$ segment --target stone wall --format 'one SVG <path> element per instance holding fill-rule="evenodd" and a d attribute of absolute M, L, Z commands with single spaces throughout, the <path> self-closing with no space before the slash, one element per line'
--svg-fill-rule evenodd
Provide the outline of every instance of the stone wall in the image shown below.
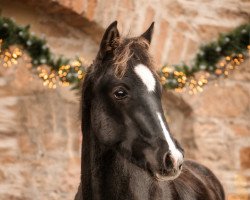
<path fill-rule="evenodd" d="M 175 135 L 184 147 L 185 151 L 187 157 L 198 161 L 206 166 L 209 166 L 221 181 L 224 187 L 229 200 L 246 200 L 250 199 L 250 126 L 249 122 L 250 116 L 250 60 L 248 60 L 231 74 L 228 79 L 220 79 L 210 82 L 206 87 L 204 92 L 191 96 L 185 93 L 178 95 L 169 92 L 165 92 L 164 99 L 165 110 L 168 117 L 167 119 L 170 125 L 171 130 Z"/>
<path fill-rule="evenodd" d="M 186 0 L 152 0 L 154 1 L 141 0 L 137 1 L 133 0 L 110 0 L 106 1 L 98 0 L 47 0 L 39 4 L 36 0 L 20 0 L 44 8 L 50 13 L 62 17 L 67 22 L 74 26 L 90 33 L 99 42 L 102 30 L 115 20 L 118 20 L 118 25 L 123 35 L 131 34 L 136 35 L 143 33 L 152 22 L 155 21 L 155 32 L 151 50 L 158 64 L 166 63 L 173 64 L 177 64 L 181 61 L 187 61 L 191 59 L 200 45 L 217 37 L 218 34 L 228 31 L 242 23 L 250 20 L 250 2 L 247 0 L 205 0 L 201 1 L 197 0 L 190 1 Z"/>
<path fill-rule="evenodd" d="M 104 28 L 116 18 L 119 22 L 120 30 L 125 36 L 128 32 L 132 35 L 142 33 L 152 20 L 156 21 L 155 32 L 151 50 L 159 64 L 168 63 L 179 63 L 183 60 L 189 61 L 196 52 L 199 45 L 216 38 L 218 33 L 230 30 L 241 23 L 250 19 L 250 2 L 242 0 L 237 1 L 229 0 L 218 1 L 214 0 L 194 1 L 179 0 L 153 1 L 112 0 L 108 1 L 92 0 L 46 0 L 42 1 L 30 0 L 22 0 L 16 1 L 0 0 L 2 15 L 14 18 L 18 24 L 31 24 L 31 30 L 36 34 L 47 39 L 49 45 L 56 54 L 62 54 L 69 57 L 81 56 L 91 61 L 97 52 L 99 41 Z M 18 65 L 8 69 L 0 67 L 0 199 L 9 200 L 50 199 L 73 199 L 79 182 L 80 174 L 80 149 L 81 137 L 79 119 L 79 96 L 65 87 L 52 90 L 43 87 L 40 80 L 31 71 L 24 60 L 20 59 Z M 250 81 L 249 60 L 226 79 L 222 79 L 209 83 L 204 92 L 193 96 L 171 92 L 165 92 L 163 102 L 171 130 L 185 148 L 187 157 L 195 159 L 211 168 L 220 179 L 225 187 L 228 200 L 239 199 L 243 200 L 250 199 L 250 131 L 249 122 L 250 114 L 249 91 Z"/>
<path fill-rule="evenodd" d="M 196 159 L 212 169 L 222 182 L 228 195 L 228 199 L 242 199 L 240 200 L 250 199 L 250 146 L 250 126 L 249 122 L 250 116 L 250 71 L 249 67 L 250 61 L 248 60 L 237 70 L 231 75 L 229 79 L 224 79 L 212 82 L 206 87 L 205 92 L 191 97 L 188 95 L 182 95 L 183 99 L 192 109 L 192 132 L 195 145 L 194 154 Z"/>
<path fill-rule="evenodd" d="M 0 67 L 0 200 L 29 200 L 33 199 L 42 200 L 73 199 L 76 192 L 80 179 L 80 151 L 81 137 L 79 115 L 79 96 L 67 88 L 59 88 L 56 90 L 50 90 L 43 86 L 41 81 L 30 68 L 27 62 L 23 60 L 28 56 L 24 56 L 23 58 L 18 60 L 18 64 L 8 69 Z M 14 1 L 1 1 L 0 6 L 2 10 L 2 15 L 11 17 L 19 24 L 26 25 L 31 23 L 31 31 L 42 37 L 46 37 L 48 44 L 57 55 L 63 54 L 68 57 L 82 56 L 90 61 L 93 58 L 98 46 L 88 35 L 69 25 L 52 17 L 47 16 L 46 13 L 36 8 L 30 7 Z"/>
<path fill-rule="evenodd" d="M 80 126 L 78 118 L 79 103 L 76 98 L 76 101 L 69 100 L 69 96 L 73 96 L 68 89 L 49 90 L 43 87 L 40 80 L 28 69 L 23 67 L 26 65 L 19 59 L 19 64 L 8 70 L 4 69 L 0 69 L 0 156 L 0 200 L 28 200 L 35 199 L 39 200 L 50 199 L 73 199 L 73 195 L 79 182 L 80 164 Z"/>

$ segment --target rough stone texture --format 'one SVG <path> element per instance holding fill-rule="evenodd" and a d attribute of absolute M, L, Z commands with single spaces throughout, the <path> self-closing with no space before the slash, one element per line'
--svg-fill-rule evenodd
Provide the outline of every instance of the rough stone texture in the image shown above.
<path fill-rule="evenodd" d="M 249 169 L 250 167 L 250 158 L 249 160 L 250 156 L 250 147 L 247 147 L 242 149 L 241 148 L 240 153 L 241 167 L 244 169 Z"/>
<path fill-rule="evenodd" d="M 248 59 L 239 69 L 235 70 L 233 74 L 227 79 L 223 79 L 212 82 L 206 87 L 204 92 L 191 97 L 186 94 L 180 95 L 183 99 L 192 109 L 191 115 L 192 119 L 192 125 L 193 143 L 195 144 L 195 148 L 190 148 L 186 151 L 192 151 L 195 159 L 210 167 L 222 182 L 225 188 L 229 200 L 242 199 L 250 199 L 250 178 L 249 174 L 250 166 L 250 129 L 249 125 L 250 113 L 250 83 L 248 78 L 250 62 Z"/>
<path fill-rule="evenodd" d="M 41 85 L 41 81 L 28 69 L 23 67 L 25 63 L 20 60 L 18 65 L 8 70 L 4 69 L 0 69 L 1 77 L 1 87 L 0 102 L 1 100 L 0 108 L 1 112 L 0 119 L 0 164 L 0 199 L 13 200 L 19 199 L 25 200 L 34 199 L 72 199 L 76 190 L 79 179 L 80 167 L 80 124 L 78 118 L 79 103 L 76 97 L 74 101 L 64 97 L 68 94 L 72 96 L 71 91 L 64 88 L 52 91 L 45 88 Z M 31 80 L 28 84 L 20 84 L 20 79 Z"/>
<path fill-rule="evenodd" d="M 155 33 L 159 38 L 154 38 L 152 44 L 152 53 L 155 57 L 158 64 L 164 63 L 177 64 L 181 61 L 189 61 L 197 50 L 199 45 L 217 37 L 219 33 L 225 32 L 232 29 L 236 26 L 250 19 L 250 5 L 249 1 L 240 1 L 226 0 L 220 1 L 212 0 L 200 1 L 170 0 L 159 1 L 161 0 L 150 1 L 142 0 L 138 1 L 128 0 L 111 0 L 107 1 L 89 0 L 76 0 L 72 1 L 66 0 L 46 0 L 42 1 L 30 0 L 20 0 L 19 2 L 31 5 L 33 7 L 41 9 L 61 20 L 89 34 L 95 41 L 99 41 L 104 30 L 109 24 L 115 20 L 119 20 L 119 27 L 123 34 L 127 35 L 128 31 L 134 35 L 141 34 L 153 20 L 156 22 Z M 162 52 L 159 53 L 158 46 L 160 40 Z M 168 26 L 162 27 L 162 21 L 166 21 Z M 191 39 L 192 49 L 187 48 L 188 44 Z M 176 44 L 176 37 L 180 38 L 179 45 Z M 9 4 L 10 2 L 6 0 L 0 0 Z M 162 33 L 164 33 L 165 37 L 161 38 Z M 15 0 L 10 4 L 17 1 Z"/>
<path fill-rule="evenodd" d="M 101 34 L 106 26 L 115 19 L 119 19 L 119 28 L 124 36 L 129 32 L 133 35 L 142 33 L 152 21 L 156 21 L 155 32 L 152 43 L 151 51 L 159 65 L 167 63 L 171 64 L 179 63 L 183 60 L 190 61 L 200 45 L 216 38 L 219 33 L 230 30 L 245 21 L 249 20 L 250 2 L 246 0 L 237 1 L 231 0 L 218 1 L 214 0 L 194 1 L 177 0 L 154 1 L 112 0 L 107 1 L 93 0 L 45 0 L 41 1 L 33 0 L 23 0 L 15 1 L 0 0 L 2 15 L 12 17 L 20 24 L 31 24 L 31 30 L 40 36 L 45 36 L 49 45 L 56 54 L 62 54 L 68 57 L 82 56 L 91 61 L 97 52 Z M 50 90 L 43 87 L 40 80 L 28 68 L 25 62 L 20 59 L 18 65 L 9 69 L 5 69 L 0 66 L 0 199 L 11 200 L 50 199 L 73 199 L 80 179 L 80 147 L 81 139 L 79 119 L 79 97 L 66 88 L 59 88 L 55 90 Z M 248 60 L 230 75 L 228 79 L 222 79 L 208 84 L 203 93 L 192 96 L 170 92 L 164 92 L 164 108 L 171 131 L 178 139 L 185 149 L 187 158 L 195 159 L 209 167 L 217 175 L 224 185 L 228 200 L 245 200 L 250 199 L 250 170 L 249 166 L 250 128 L 249 122 L 250 116 L 250 64 Z"/>
<path fill-rule="evenodd" d="M 249 14 L 250 6 L 249 2 L 243 1 L 237 1 L 225 0 L 220 2 L 213 0 L 204 1 L 201 3 L 198 1 L 185 1 L 181 0 L 177 1 L 170 0 L 160 1 L 145 1 L 147 0 L 134 1 L 130 0 L 129 3 L 122 3 L 125 1 L 113 0 L 112 3 L 113 7 L 112 12 L 102 13 L 106 10 L 110 10 L 109 4 L 101 3 L 96 4 L 96 12 L 93 20 L 99 23 L 102 27 L 106 27 L 111 21 L 115 19 L 119 12 L 116 13 L 116 9 L 122 7 L 123 12 L 127 13 L 125 18 L 119 18 L 120 27 L 125 31 L 129 29 L 134 34 L 140 34 L 145 28 L 144 24 L 150 24 L 152 20 L 156 21 L 155 31 L 155 35 L 159 36 L 165 31 L 167 35 L 167 40 L 159 38 L 153 40 L 152 47 L 152 53 L 156 56 L 156 60 L 159 64 L 162 63 L 178 64 L 180 60 L 185 60 L 184 54 L 186 51 L 186 41 L 192 39 L 199 45 L 214 38 L 220 33 L 230 30 L 237 25 L 247 20 L 249 20 L 250 16 Z M 163 54 L 158 52 L 158 45 L 156 45 L 160 40 L 163 45 L 162 50 Z M 180 45 L 177 45 L 174 39 L 176 37 L 176 33 L 179 33 Z M 162 27 L 162 22 L 164 19 L 169 26 Z M 175 48 L 179 49 L 174 54 L 170 54 Z M 92 1 L 85 0 L 86 4 L 91 4 Z M 88 8 L 86 8 L 84 12 L 89 13 Z M 195 51 L 191 52 L 194 54 Z"/>
<path fill-rule="evenodd" d="M 24 200 L 39 199 L 44 200 L 69 199 L 73 199 L 79 183 L 80 177 L 80 150 L 81 138 L 79 116 L 79 97 L 72 91 L 66 88 L 59 88 L 56 90 L 49 90 L 42 86 L 42 82 L 38 78 L 29 68 L 28 64 L 22 59 L 18 59 L 19 64 L 8 69 L 4 68 L 0 65 L 0 200 Z M 14 3 L 9 5 L 1 1 L 2 14 L 5 16 L 13 17 L 17 23 L 25 25 L 31 24 L 31 31 L 40 36 L 45 36 L 49 45 L 57 55 L 63 54 L 72 59 L 78 55 L 90 60 L 92 59 L 97 50 L 97 45 L 92 38 L 76 29 L 71 27 L 64 23 L 53 18 L 46 16 L 43 12 L 32 9 L 18 3 Z"/>

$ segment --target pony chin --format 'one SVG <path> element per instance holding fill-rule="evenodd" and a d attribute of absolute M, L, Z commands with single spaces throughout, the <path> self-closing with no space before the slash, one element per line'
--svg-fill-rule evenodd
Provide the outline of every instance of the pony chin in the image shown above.
<path fill-rule="evenodd" d="M 176 174 L 172 175 L 165 175 L 167 176 L 163 175 L 162 175 L 158 173 L 155 174 L 155 179 L 158 181 L 171 181 L 177 178 L 178 178 L 181 173 L 181 171 L 177 172 Z"/>

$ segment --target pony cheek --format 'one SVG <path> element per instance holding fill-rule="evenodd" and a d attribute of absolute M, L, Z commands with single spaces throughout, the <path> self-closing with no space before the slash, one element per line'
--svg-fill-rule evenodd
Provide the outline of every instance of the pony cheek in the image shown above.
<path fill-rule="evenodd" d="M 93 115 L 91 118 L 92 128 L 93 132 L 96 136 L 98 139 L 100 143 L 107 145 L 113 145 L 120 141 L 119 132 L 119 124 L 118 124 L 108 116 L 104 115 L 104 113 L 99 113 L 99 115 Z"/>

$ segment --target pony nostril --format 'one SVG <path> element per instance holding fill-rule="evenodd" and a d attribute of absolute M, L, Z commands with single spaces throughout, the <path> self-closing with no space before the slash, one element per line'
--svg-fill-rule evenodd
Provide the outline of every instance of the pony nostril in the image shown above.
<path fill-rule="evenodd" d="M 168 170 L 172 169 L 177 170 L 177 171 L 182 169 L 183 165 L 183 159 L 181 158 L 177 158 L 179 157 L 175 158 L 171 153 L 167 153 L 166 155 L 165 153 L 164 162 L 164 167 Z"/>
<path fill-rule="evenodd" d="M 164 161 L 163 160 L 165 168 L 168 168 L 166 169 L 171 168 L 175 165 L 173 165 L 174 163 L 174 162 L 173 158 L 170 153 L 166 153 L 168 154 L 165 154 Z"/>

